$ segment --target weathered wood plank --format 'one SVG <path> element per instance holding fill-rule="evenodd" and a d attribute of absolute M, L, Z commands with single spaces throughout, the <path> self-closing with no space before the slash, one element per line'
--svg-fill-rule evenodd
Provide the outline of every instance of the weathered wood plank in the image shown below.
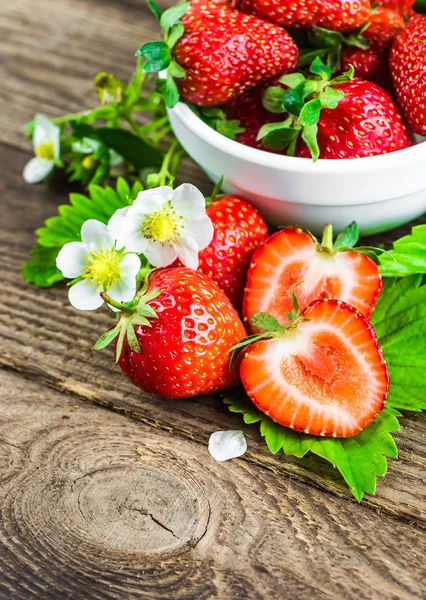
<path fill-rule="evenodd" d="M 239 417 L 228 413 L 218 398 L 205 398 L 192 401 L 168 402 L 143 393 L 133 386 L 113 364 L 112 350 L 95 354 L 91 349 L 98 335 L 110 326 L 110 319 L 105 312 L 86 313 L 76 311 L 68 303 L 65 285 L 48 290 L 40 290 L 27 285 L 19 278 L 19 270 L 34 239 L 32 232 L 48 216 L 54 213 L 56 204 L 64 199 L 64 189 L 59 195 L 52 187 L 47 191 L 45 186 L 22 186 L 20 178 L 21 163 L 26 159 L 22 152 L 0 147 L 0 158 L 7 174 L 1 196 L 7 220 L 0 225 L 0 250 L 3 260 L 3 283 L 0 289 L 3 317 L 0 327 L 2 342 L 0 357 L 1 364 L 18 372 L 39 378 L 52 387 L 75 394 L 92 402 L 111 407 L 144 422 L 174 433 L 179 436 L 206 443 L 211 432 L 223 428 L 240 428 L 243 424 Z M 423 476 L 426 466 L 426 450 L 425 415 L 414 415 L 403 420 L 404 429 L 397 437 L 401 452 L 399 461 L 391 461 L 389 475 L 380 483 L 377 497 L 365 499 L 365 504 L 426 526 L 426 493 Z M 316 486 L 347 497 L 348 492 L 335 471 L 316 459 L 300 460 L 271 455 L 262 442 L 256 428 L 243 427 L 248 437 L 250 447 L 245 459 L 272 471 L 310 482 Z"/>
<path fill-rule="evenodd" d="M 209 456 L 205 446 L 120 417 L 11 374 L 3 373 L 0 395 L 0 501 L 2 509 L 0 524 L 0 598 L 90 599 L 151 598 L 243 598 L 248 599 L 310 597 L 320 600 L 329 598 L 408 599 L 424 597 L 426 593 L 424 557 L 426 550 L 426 533 L 403 523 L 311 488 L 287 476 L 276 475 L 242 459 L 218 464 Z"/>

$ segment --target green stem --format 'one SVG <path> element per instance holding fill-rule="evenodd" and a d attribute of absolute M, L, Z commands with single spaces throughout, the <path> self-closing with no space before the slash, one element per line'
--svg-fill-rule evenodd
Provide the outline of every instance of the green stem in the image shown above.
<path fill-rule="evenodd" d="M 53 118 L 52 120 L 54 124 L 59 125 L 60 125 L 69 121 L 90 115 L 95 109 L 90 109 L 88 110 L 82 111 L 65 115 L 60 117 Z"/>
<path fill-rule="evenodd" d="M 151 137 L 151 139 L 156 145 L 162 139 L 169 133 L 171 132 L 171 128 L 168 124 L 167 126 L 160 130 L 156 135 Z"/>
<path fill-rule="evenodd" d="M 100 295 L 104 301 L 105 302 L 111 306 L 125 313 L 130 315 L 135 314 L 133 310 L 114 300 L 108 295 L 104 292 L 100 292 Z"/>
<path fill-rule="evenodd" d="M 142 128 L 139 127 L 134 120 L 131 114 L 129 113 L 125 115 L 124 114 L 124 119 L 128 122 L 135 134 L 139 136 L 139 137 L 143 137 L 143 133 L 141 136 L 142 130 L 141 132 Z"/>
<path fill-rule="evenodd" d="M 333 228 L 331 222 L 327 223 L 324 230 L 323 235 L 321 246 L 321 249 L 327 251 L 331 253 L 333 252 Z"/>
<path fill-rule="evenodd" d="M 168 118 L 169 117 L 165 116 L 146 124 L 141 127 L 140 128 L 140 134 L 145 135 L 157 130 L 159 128 L 165 126 L 168 122 Z"/>
<path fill-rule="evenodd" d="M 165 156 L 159 173 L 158 174 L 158 181 L 159 181 L 158 185 L 161 186 L 166 185 L 167 178 L 168 179 L 174 180 L 174 175 L 169 171 L 169 167 L 173 158 L 175 152 L 179 147 L 179 142 L 176 140 L 174 140 Z"/>

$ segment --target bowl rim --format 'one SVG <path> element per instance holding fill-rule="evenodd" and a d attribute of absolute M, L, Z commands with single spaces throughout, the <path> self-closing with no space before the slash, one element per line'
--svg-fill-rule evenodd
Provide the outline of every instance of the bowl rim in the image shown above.
<path fill-rule="evenodd" d="M 272 169 L 287 170 L 302 173 L 343 175 L 347 173 L 364 173 L 388 169 L 401 168 L 409 163 L 426 160 L 426 139 L 409 147 L 389 153 L 370 157 L 362 157 L 358 159 L 320 159 L 315 163 L 309 159 L 275 154 L 245 145 L 224 136 L 213 129 L 192 111 L 190 107 L 183 102 L 178 102 L 174 107 L 168 109 L 169 113 L 173 114 L 195 135 L 201 138 L 210 145 L 221 151 L 245 161 Z"/>

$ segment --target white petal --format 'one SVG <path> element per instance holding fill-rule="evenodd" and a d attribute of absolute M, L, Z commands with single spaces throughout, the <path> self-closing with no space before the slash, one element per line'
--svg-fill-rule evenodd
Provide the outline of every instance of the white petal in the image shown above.
<path fill-rule="evenodd" d="M 172 205 L 178 214 L 189 219 L 196 220 L 203 219 L 206 213 L 205 199 L 201 192 L 192 184 L 182 184 L 174 191 L 172 199 Z"/>
<path fill-rule="evenodd" d="M 52 142 L 54 149 L 54 154 L 55 158 L 59 158 L 60 152 L 60 128 L 42 114 L 37 114 L 35 118 L 35 126 L 33 136 L 33 144 L 36 149 L 40 144 Z"/>
<path fill-rule="evenodd" d="M 129 208 L 130 207 L 124 207 L 124 208 L 116 210 L 110 219 L 108 223 L 108 228 L 112 236 L 117 240 L 126 235 L 131 227 L 131 221 L 126 218 Z"/>
<path fill-rule="evenodd" d="M 120 266 L 120 277 L 130 286 L 135 279 L 137 274 L 140 270 L 141 264 L 140 258 L 135 254 L 130 253 L 125 255 L 121 261 Z"/>
<path fill-rule="evenodd" d="M 92 153 L 99 149 L 101 143 L 96 140 L 89 138 L 85 137 L 81 140 L 74 141 L 72 145 L 72 150 L 75 152 L 87 154 Z"/>
<path fill-rule="evenodd" d="M 71 286 L 69 290 L 69 301 L 74 307 L 80 310 L 94 310 L 100 307 L 104 303 L 96 287 L 93 283 L 88 283 L 87 278 Z"/>
<path fill-rule="evenodd" d="M 134 297 L 136 293 L 136 279 L 133 284 L 134 285 L 128 286 L 126 281 L 120 279 L 117 283 L 110 287 L 108 294 L 110 297 L 118 302 L 127 302 L 131 301 Z M 114 307 L 109 307 L 115 310 Z"/>
<path fill-rule="evenodd" d="M 165 267 L 170 265 L 174 262 L 177 257 L 176 249 L 168 244 L 162 245 L 161 243 L 153 241 L 149 241 L 147 246 L 143 253 L 152 266 L 157 267 Z"/>
<path fill-rule="evenodd" d="M 128 212 L 130 207 L 126 207 L 122 209 L 118 209 L 111 218 L 108 224 L 108 227 L 115 240 L 117 240 L 117 248 L 121 248 L 125 247 L 128 252 L 132 252 L 143 253 L 149 241 L 142 235 L 139 223 L 132 219 L 127 218 Z"/>
<path fill-rule="evenodd" d="M 174 193 L 172 188 L 168 186 L 161 186 L 156 188 L 151 189 L 140 192 L 131 206 L 128 214 L 129 218 L 134 218 L 146 214 L 150 214 L 161 209 L 162 206 L 171 199 Z"/>
<path fill-rule="evenodd" d="M 88 250 L 97 252 L 103 249 L 110 249 L 114 246 L 115 240 L 108 228 L 108 226 L 101 222 L 94 219 L 89 219 L 82 224 L 81 234 L 82 240 Z"/>
<path fill-rule="evenodd" d="M 44 180 L 46 177 L 52 170 L 54 166 L 54 162 L 49 160 L 38 157 L 33 157 L 25 166 L 23 172 L 23 177 L 26 182 L 32 184 L 37 183 Z"/>
<path fill-rule="evenodd" d="M 182 264 L 189 268 L 194 270 L 198 269 L 199 263 L 199 255 L 198 257 L 199 250 L 198 246 L 196 242 L 192 237 L 181 236 L 176 240 L 175 245 L 176 253 L 178 257 Z"/>
<path fill-rule="evenodd" d="M 224 461 L 241 456 L 247 451 L 247 443 L 244 435 L 242 431 L 230 430 L 228 431 L 217 431 L 210 436 L 208 447 L 211 456 L 216 460 L 221 462 Z"/>
<path fill-rule="evenodd" d="M 192 237 L 197 243 L 199 250 L 206 248 L 212 241 L 214 233 L 214 228 L 211 220 L 206 214 L 203 219 L 196 221 L 188 219 L 184 219 L 182 223 L 184 228 L 184 233 L 185 237 Z"/>
<path fill-rule="evenodd" d="M 72 279 L 76 278 L 81 274 L 86 263 L 86 259 L 88 251 L 85 245 L 80 242 L 72 242 L 64 245 L 57 256 L 56 263 L 57 267 L 62 273 L 64 277 Z"/>

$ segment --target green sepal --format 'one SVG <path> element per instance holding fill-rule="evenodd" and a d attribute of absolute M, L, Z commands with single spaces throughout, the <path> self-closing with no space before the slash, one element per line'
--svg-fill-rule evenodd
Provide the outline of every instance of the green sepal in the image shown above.
<path fill-rule="evenodd" d="M 179 22 L 172 27 L 169 34 L 166 39 L 167 46 L 171 49 L 173 48 L 179 39 L 183 36 L 184 32 L 184 28 L 183 24 Z"/>
<path fill-rule="evenodd" d="M 113 328 L 101 335 L 94 345 L 92 350 L 100 350 L 105 348 L 112 343 L 115 338 L 119 335 L 121 328 L 120 323 L 117 323 L 114 328 Z"/>
<path fill-rule="evenodd" d="M 173 108 L 178 102 L 180 97 L 177 85 L 172 76 L 168 73 L 164 88 L 164 97 L 165 103 L 168 108 Z"/>
<path fill-rule="evenodd" d="M 310 40 L 312 44 L 321 48 L 330 48 L 341 45 L 345 40 L 344 36 L 340 33 L 336 31 L 329 30 L 319 27 L 314 27 L 310 35 Z"/>
<path fill-rule="evenodd" d="M 168 70 L 168 74 L 172 77 L 175 78 L 182 79 L 186 78 L 186 74 L 185 70 L 175 61 L 173 59 L 170 63 Z"/>
<path fill-rule="evenodd" d="M 131 349 L 132 350 L 137 353 L 140 353 L 141 350 L 140 345 L 137 339 L 134 328 L 133 320 L 130 320 L 127 325 L 126 333 L 127 341 Z"/>
<path fill-rule="evenodd" d="M 301 73 L 290 73 L 292 74 L 287 74 L 282 76 L 279 78 L 279 82 L 283 84 L 292 89 L 296 87 L 305 81 L 306 81 L 306 77 Z"/>
<path fill-rule="evenodd" d="M 351 80 L 354 78 L 355 72 L 353 65 L 349 65 L 348 70 L 349 71 L 347 71 L 341 75 L 335 78 L 330 81 L 330 85 L 334 85 L 334 84 L 346 82 Z"/>
<path fill-rule="evenodd" d="M 336 108 L 340 101 L 345 97 L 343 92 L 332 87 L 327 87 L 319 94 L 318 98 L 321 104 L 321 108 L 327 108 L 332 109 Z"/>
<path fill-rule="evenodd" d="M 412 7 L 415 12 L 419 14 L 426 14 L 426 0 L 416 0 L 413 5 L 413 7 Z"/>
<path fill-rule="evenodd" d="M 286 110 L 291 114 L 298 117 L 305 103 L 306 97 L 318 89 L 318 82 L 311 80 L 305 80 L 294 88 L 287 91 L 284 95 L 283 100 L 283 104 Z"/>
<path fill-rule="evenodd" d="M 143 69 L 145 73 L 157 73 L 165 69 L 169 66 L 171 59 L 171 53 L 167 43 L 160 41 L 150 42 L 143 45 L 136 53 L 136 55 L 146 59 Z"/>
<path fill-rule="evenodd" d="M 331 69 L 322 61 L 320 57 L 316 57 L 312 63 L 310 67 L 310 72 L 316 75 L 319 75 L 322 81 L 330 81 L 332 74 Z"/>
<path fill-rule="evenodd" d="M 289 120 L 279 123 L 272 123 L 266 124 L 259 130 L 257 139 L 262 141 L 262 145 L 268 148 L 276 150 L 282 150 L 286 148 L 295 140 L 296 140 L 300 130 L 300 127 L 294 128 L 289 126 Z"/>
<path fill-rule="evenodd" d="M 283 113 L 287 111 L 283 104 L 283 99 L 286 92 L 284 89 L 278 86 L 271 86 L 266 89 L 262 97 L 262 103 L 265 108 L 269 111 L 275 113 Z"/>
<path fill-rule="evenodd" d="M 148 7 L 149 7 L 151 11 L 160 23 L 161 16 L 163 12 L 163 10 L 152 0 L 147 0 Z"/>
<path fill-rule="evenodd" d="M 333 246 L 333 250 L 336 251 L 351 249 L 355 247 L 359 239 L 359 229 L 357 224 L 354 220 L 350 225 L 345 228 L 342 232 L 338 234 Z"/>
<path fill-rule="evenodd" d="M 269 314 L 264 312 L 259 312 L 254 314 L 250 318 L 250 324 L 254 327 L 261 330 L 266 331 L 273 331 L 277 330 L 280 326 L 280 324 L 276 318 Z"/>
<path fill-rule="evenodd" d="M 171 7 L 164 11 L 161 16 L 160 20 L 160 24 L 163 31 L 166 36 L 168 35 L 170 30 L 174 25 L 178 23 L 188 10 L 190 6 L 190 2 L 184 2 Z"/>
<path fill-rule="evenodd" d="M 299 54 L 299 58 L 298 67 L 304 67 L 311 64 L 314 59 L 318 57 L 323 58 L 321 57 L 327 58 L 331 49 L 326 48 L 322 49 L 317 49 L 313 50 L 309 48 L 310 49 L 301 50 Z"/>
<path fill-rule="evenodd" d="M 311 154 L 313 161 L 315 162 L 318 160 L 320 152 L 317 140 L 318 127 L 317 124 L 314 124 L 303 127 L 302 132 L 302 139 L 306 144 Z"/>
<path fill-rule="evenodd" d="M 303 128 L 304 127 L 315 125 L 318 121 L 320 117 L 321 107 L 322 109 L 322 104 L 319 98 L 315 98 L 304 104 L 299 116 L 299 121 Z"/>

